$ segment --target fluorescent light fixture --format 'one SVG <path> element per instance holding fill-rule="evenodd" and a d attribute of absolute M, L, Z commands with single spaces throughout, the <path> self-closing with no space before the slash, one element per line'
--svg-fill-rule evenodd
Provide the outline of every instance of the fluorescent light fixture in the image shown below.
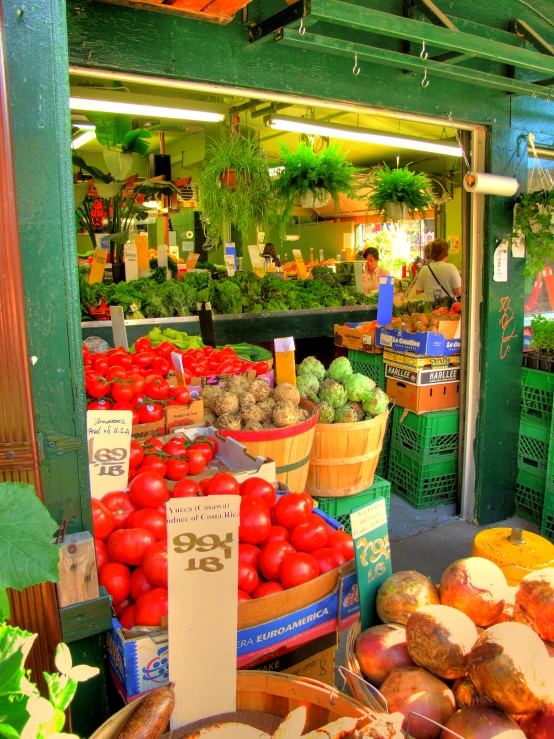
<path fill-rule="evenodd" d="M 92 112 L 103 112 L 116 113 L 146 117 L 199 121 L 206 122 L 219 122 L 225 117 L 222 113 L 191 109 L 168 107 L 110 100 L 91 99 L 80 97 L 70 97 L 70 109 Z"/>
<path fill-rule="evenodd" d="M 436 141 L 400 137 L 354 127 L 345 126 L 313 120 L 297 118 L 276 114 L 265 122 L 270 128 L 296 133 L 302 133 L 382 145 L 386 146 L 458 157 L 462 156 L 462 151 L 458 146 L 443 144 Z"/>
<path fill-rule="evenodd" d="M 78 121 L 72 121 L 71 123 L 72 127 L 78 128 L 79 130 L 84 131 L 95 131 L 95 125 L 91 123 L 82 123 Z"/>
<path fill-rule="evenodd" d="M 148 209 L 151 210 L 158 210 L 160 207 L 158 201 L 154 200 L 150 201 L 147 201 L 143 202 L 143 206 Z"/>
<path fill-rule="evenodd" d="M 73 139 L 71 144 L 71 148 L 78 149 L 90 141 L 95 139 L 96 135 L 95 130 L 85 130 Z"/>

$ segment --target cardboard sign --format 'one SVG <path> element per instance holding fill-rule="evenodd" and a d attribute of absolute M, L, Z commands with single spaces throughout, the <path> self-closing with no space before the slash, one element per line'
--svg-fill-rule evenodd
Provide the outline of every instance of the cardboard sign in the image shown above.
<path fill-rule="evenodd" d="M 108 411 L 87 411 L 87 434 L 89 465 L 89 473 L 91 493 L 93 498 L 101 498 L 107 493 L 123 490 L 127 482 L 129 470 L 129 459 L 132 424 L 132 411 Z"/>
<path fill-rule="evenodd" d="M 390 276 L 381 276 L 379 280 L 378 309 L 377 307 L 377 324 L 380 326 L 385 326 L 391 323 L 392 319 L 394 295 L 394 277 Z"/>
<path fill-rule="evenodd" d="M 126 282 L 138 279 L 138 261 L 137 246 L 130 243 L 124 245 L 125 273 Z"/>
<path fill-rule="evenodd" d="M 494 269 L 493 280 L 496 282 L 508 282 L 508 244 L 504 241 L 499 244 L 494 253 Z"/>
<path fill-rule="evenodd" d="M 157 252 L 158 266 L 168 268 L 168 246 L 164 244 L 157 246 Z"/>
<path fill-rule="evenodd" d="M 91 284 L 102 282 L 104 274 L 108 252 L 104 249 L 98 248 L 95 249 L 88 282 Z"/>
<path fill-rule="evenodd" d="M 169 601 L 168 616 L 170 680 L 175 683 L 176 702 L 171 721 L 172 730 L 197 720 L 211 716 L 236 710 L 236 668 L 238 549 L 238 536 L 240 496 L 228 495 L 205 498 L 173 499 L 167 502 L 168 568 Z"/>
<path fill-rule="evenodd" d="M 261 279 L 263 279 L 265 275 L 265 271 L 264 267 L 260 265 L 257 265 L 253 267 L 253 271 L 256 276 Z"/>
<path fill-rule="evenodd" d="M 224 259 L 227 271 L 228 276 L 231 277 L 235 275 L 236 271 L 235 258 L 231 255 L 225 255 Z"/>
<path fill-rule="evenodd" d="M 307 274 L 306 267 L 300 250 L 296 249 L 292 250 L 296 264 L 298 273 L 298 277 L 301 279 L 307 279 Z"/>
<path fill-rule="evenodd" d="M 455 383 L 460 381 L 460 367 L 455 365 L 438 368 L 433 368 L 418 370 L 405 366 L 395 365 L 386 363 L 385 366 L 385 377 L 397 380 L 414 385 L 433 385 L 449 383 Z"/>
<path fill-rule="evenodd" d="M 358 579 L 361 623 L 362 631 L 378 622 L 375 605 L 377 592 L 382 583 L 392 574 L 390 547 L 387 521 L 386 502 L 384 498 L 379 498 L 370 504 L 353 511 L 350 515 L 352 534 L 354 541 L 356 564 Z"/>
<path fill-rule="evenodd" d="M 139 235 L 135 237 L 135 244 L 137 249 L 138 270 L 149 270 L 148 242 L 148 238 L 147 235 Z"/>
<path fill-rule="evenodd" d="M 322 262 L 324 261 L 324 251 L 325 250 L 321 249 L 319 251 L 319 261 Z"/>
<path fill-rule="evenodd" d="M 199 259 L 200 254 L 194 253 L 193 253 L 188 256 L 186 261 L 185 266 L 188 272 L 189 271 L 194 270 Z"/>
<path fill-rule="evenodd" d="M 180 257 L 179 250 L 178 246 L 175 244 L 173 244 L 169 246 L 169 254 L 176 260 Z M 176 232 L 170 232 L 170 236 L 172 235 L 171 234 Z"/>

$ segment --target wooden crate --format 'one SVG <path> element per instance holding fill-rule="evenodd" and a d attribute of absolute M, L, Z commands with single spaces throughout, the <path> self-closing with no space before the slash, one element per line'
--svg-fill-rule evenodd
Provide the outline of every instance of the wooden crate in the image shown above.
<path fill-rule="evenodd" d="M 100 0 L 100 1 L 132 8 L 165 13 L 181 17 L 225 25 L 231 22 L 235 13 L 247 6 L 251 0 Z"/>

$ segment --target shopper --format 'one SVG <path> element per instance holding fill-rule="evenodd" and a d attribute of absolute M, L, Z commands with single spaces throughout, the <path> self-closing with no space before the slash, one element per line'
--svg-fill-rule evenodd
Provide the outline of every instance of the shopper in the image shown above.
<path fill-rule="evenodd" d="M 380 277 L 385 276 L 390 276 L 389 272 L 379 267 L 379 251 L 373 247 L 369 247 L 363 251 L 363 255 L 366 265 L 366 269 L 364 275 L 364 292 L 367 295 L 374 291 L 379 289 Z"/>
<path fill-rule="evenodd" d="M 276 253 L 275 246 L 271 243 L 266 243 L 263 254 L 264 257 L 270 257 L 276 267 L 281 267 L 281 262 L 279 258 Z"/>
<path fill-rule="evenodd" d="M 404 300 L 411 300 L 415 299 L 415 289 L 418 274 L 422 267 L 428 264 L 430 260 L 430 243 L 425 244 L 423 248 L 423 256 L 415 260 L 411 267 L 411 274 L 414 276 L 404 296 Z"/>
<path fill-rule="evenodd" d="M 461 296 L 461 276 L 455 265 L 446 262 L 448 255 L 448 243 L 442 239 L 436 239 L 430 243 L 430 261 L 421 268 L 414 284 L 415 296 L 422 296 L 422 299 L 430 301 L 447 296 L 452 298 Z"/>

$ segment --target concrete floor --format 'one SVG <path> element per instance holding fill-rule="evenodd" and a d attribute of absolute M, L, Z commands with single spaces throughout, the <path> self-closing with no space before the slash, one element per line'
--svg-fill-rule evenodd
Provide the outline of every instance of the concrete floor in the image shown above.
<path fill-rule="evenodd" d="M 404 501 L 392 494 L 389 521 L 389 534 L 391 542 L 391 557 L 393 571 L 408 570 L 415 570 L 425 575 L 438 584 L 443 572 L 449 564 L 456 560 L 471 555 L 473 540 L 477 533 L 486 528 L 506 527 L 515 526 L 540 534 L 538 527 L 517 517 L 483 527 L 478 527 L 461 520 L 455 514 L 455 506 L 442 506 L 422 511 L 417 511 Z M 344 665 L 347 630 L 340 634 L 340 642 L 336 658 L 336 665 Z M 344 680 L 337 674 L 336 686 L 341 687 Z"/>

